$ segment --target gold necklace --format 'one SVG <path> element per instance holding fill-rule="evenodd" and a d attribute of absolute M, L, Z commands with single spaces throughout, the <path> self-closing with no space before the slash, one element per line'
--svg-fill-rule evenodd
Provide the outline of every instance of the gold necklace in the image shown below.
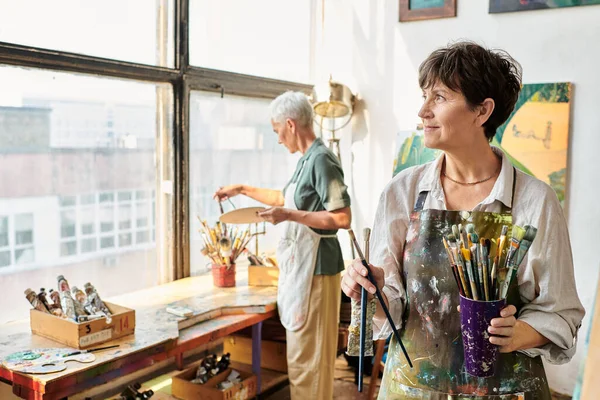
<path fill-rule="evenodd" d="M 496 171 L 490 176 L 487 178 L 478 181 L 472 182 L 464 182 L 458 181 L 446 175 L 445 170 L 445 164 L 442 171 L 442 175 L 450 180 L 455 183 L 462 185 L 470 186 L 482 183 L 487 181 L 491 179 L 496 176 L 499 172 L 502 164 L 500 162 L 500 165 Z"/>

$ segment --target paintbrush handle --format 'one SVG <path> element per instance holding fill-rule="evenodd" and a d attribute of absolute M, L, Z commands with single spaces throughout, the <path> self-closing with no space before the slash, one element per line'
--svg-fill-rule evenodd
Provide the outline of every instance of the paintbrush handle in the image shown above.
<path fill-rule="evenodd" d="M 383 297 L 379 289 L 376 284 L 369 267 L 366 261 L 362 257 L 361 261 L 363 265 L 367 271 L 368 278 L 375 287 L 376 292 L 376 296 L 378 299 L 386 316 L 387 319 L 391 326 L 396 339 L 399 344 L 410 367 L 413 368 L 413 365 L 402 341 L 398 331 L 386 305 Z"/>
<path fill-rule="evenodd" d="M 361 289 L 361 315 L 360 338 L 359 336 L 360 343 L 359 347 L 360 349 L 359 360 L 358 385 L 358 392 L 362 392 L 363 383 L 364 365 L 365 350 L 366 334 L 366 327 L 367 301 L 367 291 L 363 286 Z"/>
<path fill-rule="evenodd" d="M 502 286 L 500 296 L 501 299 L 505 299 L 507 295 L 510 284 L 513 278 L 513 276 L 516 270 L 514 266 L 514 265 L 511 264 L 507 272 L 506 278 L 503 283 Z"/>

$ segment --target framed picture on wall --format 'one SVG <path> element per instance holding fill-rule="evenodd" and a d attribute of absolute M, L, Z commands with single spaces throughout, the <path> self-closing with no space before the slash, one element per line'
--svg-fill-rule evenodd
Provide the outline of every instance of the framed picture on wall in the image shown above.
<path fill-rule="evenodd" d="M 422 20 L 452 17 L 456 17 L 456 0 L 400 0 L 399 17 L 399 21 L 402 22 Z"/>
<path fill-rule="evenodd" d="M 490 0 L 489 5 L 489 13 L 499 13 L 534 10 L 557 8 L 600 4 L 600 0 Z"/>

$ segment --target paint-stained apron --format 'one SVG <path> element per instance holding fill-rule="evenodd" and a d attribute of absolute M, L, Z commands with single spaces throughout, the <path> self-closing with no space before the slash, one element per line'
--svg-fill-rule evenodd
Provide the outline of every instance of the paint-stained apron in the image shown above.
<path fill-rule="evenodd" d="M 503 225 L 508 225 L 510 234 L 512 225 L 511 210 L 505 206 L 501 213 L 436 210 L 422 210 L 428 192 L 421 192 L 418 197 L 414 210 L 411 216 L 403 256 L 403 275 L 408 303 L 403 317 L 402 340 L 414 365 L 412 370 L 408 365 L 396 340 L 392 337 L 379 396 L 380 400 L 405 399 L 428 399 L 432 400 L 465 399 L 484 399 L 497 400 L 520 399 L 551 400 L 550 394 L 541 357 L 532 358 L 517 352 L 500 354 L 495 375 L 489 378 L 478 378 L 470 375 L 465 371 L 459 312 L 459 292 L 441 239 L 451 233 L 452 224 L 474 224 L 480 238 L 499 238 Z M 517 279 L 512 279 L 507 298 L 508 303 L 516 306 L 519 312 L 522 305 L 518 291 Z M 502 280 L 506 271 L 503 267 L 498 273 Z"/>

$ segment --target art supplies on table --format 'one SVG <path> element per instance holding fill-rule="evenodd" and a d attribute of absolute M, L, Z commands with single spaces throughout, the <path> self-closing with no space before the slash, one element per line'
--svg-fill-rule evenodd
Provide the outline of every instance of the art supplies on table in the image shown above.
<path fill-rule="evenodd" d="M 76 349 L 68 348 L 40 348 L 14 353 L 8 356 L 2 361 L 2 365 L 11 371 L 29 374 L 45 374 L 59 372 L 67 369 L 67 362 L 72 361 L 76 361 L 82 363 L 88 363 L 93 362 L 96 358 L 94 354 L 78 352 Z"/>
<path fill-rule="evenodd" d="M 186 318 L 192 315 L 193 315 L 193 310 L 190 309 L 185 307 L 179 306 L 170 306 L 165 309 L 169 313 L 177 316 Z"/>
<path fill-rule="evenodd" d="M 71 347 L 82 348 L 87 348 L 134 333 L 135 329 L 135 311 L 126 307 L 104 302 L 95 287 L 89 282 L 85 283 L 82 290 L 75 286 L 71 286 L 63 275 L 57 275 L 57 290 L 52 289 L 47 293 L 42 287 L 37 295 L 31 288 L 25 290 L 25 295 L 33 308 L 30 312 L 30 325 L 32 333 L 46 337 Z"/>
<path fill-rule="evenodd" d="M 198 218 L 201 229 L 199 230 L 204 246 L 201 251 L 203 255 L 209 258 L 214 265 L 225 265 L 229 267 L 235 264 L 236 260 L 243 252 L 253 236 L 250 231 L 249 227 L 243 230 L 236 227 L 233 229 L 224 229 L 221 222 L 217 221 L 214 227 L 210 227 L 206 221 Z"/>
<path fill-rule="evenodd" d="M 89 282 L 84 285 L 85 293 L 74 285 L 71 289 L 68 282 L 63 275 L 58 275 L 57 280 L 57 291 L 51 289 L 49 293 L 49 299 L 46 293 L 45 288 L 41 288 L 37 295 L 31 288 L 26 289 L 24 293 L 27 299 L 35 310 L 78 322 L 86 322 L 95 319 L 106 317 L 109 324 L 111 313 L 102 300 L 93 285 Z"/>
<path fill-rule="evenodd" d="M 114 345 L 96 348 L 93 349 L 81 350 L 74 351 L 70 353 L 64 354 L 63 357 L 67 357 L 75 355 L 89 353 L 94 352 L 103 351 L 119 347 L 120 345 L 116 344 L 118 345 Z"/>

